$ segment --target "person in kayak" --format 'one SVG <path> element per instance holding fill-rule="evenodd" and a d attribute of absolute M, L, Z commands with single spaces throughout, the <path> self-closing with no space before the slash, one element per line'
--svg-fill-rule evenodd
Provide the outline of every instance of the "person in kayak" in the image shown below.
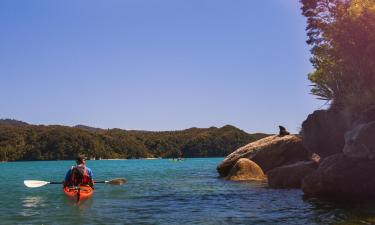
<path fill-rule="evenodd" d="M 67 173 L 65 177 L 64 183 L 63 185 L 64 187 L 71 186 L 87 185 L 93 188 L 94 188 L 94 183 L 92 170 L 85 165 L 85 158 L 82 156 L 78 156 L 76 159 L 76 165 L 71 168 Z"/>

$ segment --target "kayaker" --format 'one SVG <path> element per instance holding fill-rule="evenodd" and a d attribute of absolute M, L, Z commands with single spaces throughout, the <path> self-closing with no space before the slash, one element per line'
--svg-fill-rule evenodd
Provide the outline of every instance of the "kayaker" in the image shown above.
<path fill-rule="evenodd" d="M 85 157 L 79 155 L 76 159 L 76 165 L 71 168 L 67 173 L 65 177 L 64 183 L 64 187 L 68 186 L 72 186 L 87 185 L 92 187 L 93 189 L 94 183 L 92 170 L 85 165 Z"/>

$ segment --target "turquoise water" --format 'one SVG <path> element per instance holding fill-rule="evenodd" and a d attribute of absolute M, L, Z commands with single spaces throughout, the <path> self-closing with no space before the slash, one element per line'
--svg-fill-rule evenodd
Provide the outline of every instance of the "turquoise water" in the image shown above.
<path fill-rule="evenodd" d="M 301 190 L 273 190 L 260 183 L 239 183 L 221 180 L 217 178 L 216 166 L 223 159 L 215 158 L 205 159 L 188 159 L 182 162 L 174 162 L 162 159 L 154 160 L 113 160 L 88 161 L 87 165 L 93 169 L 96 180 L 124 177 L 128 180 L 128 184 L 121 186 L 116 186 L 97 184 L 93 198 L 77 205 L 71 200 L 66 198 L 62 192 L 60 185 L 50 185 L 33 189 L 26 188 L 23 184 L 23 180 L 30 179 L 53 181 L 62 180 L 66 171 L 72 165 L 74 161 L 13 162 L 9 163 L 0 163 L 0 195 L 1 199 L 0 212 L 0 224 L 368 224 L 375 223 L 375 206 L 367 205 L 337 205 L 316 200 L 303 201 Z"/>

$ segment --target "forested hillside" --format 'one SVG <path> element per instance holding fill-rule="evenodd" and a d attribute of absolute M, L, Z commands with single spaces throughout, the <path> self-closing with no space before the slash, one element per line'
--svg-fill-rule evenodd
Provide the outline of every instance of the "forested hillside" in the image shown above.
<path fill-rule="evenodd" d="M 204 129 L 200 128 L 192 128 L 180 131 L 155 132 L 143 131 L 130 131 L 118 129 L 111 129 L 107 130 L 103 129 L 93 128 L 81 125 L 75 127 L 57 126 L 30 125 L 23 122 L 12 120 L 0 120 L 0 161 L 29 160 L 45 160 L 72 159 L 78 154 L 83 154 L 90 158 L 132 158 L 155 157 L 214 157 L 225 156 L 239 147 L 257 139 L 267 136 L 266 134 L 249 134 L 235 127 L 229 125 L 219 128 L 213 127 Z"/>

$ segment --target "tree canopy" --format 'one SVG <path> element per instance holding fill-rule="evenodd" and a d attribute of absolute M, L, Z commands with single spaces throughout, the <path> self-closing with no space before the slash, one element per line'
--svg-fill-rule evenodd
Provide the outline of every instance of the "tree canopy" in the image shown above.
<path fill-rule="evenodd" d="M 311 92 L 319 98 L 324 100 L 331 101 L 331 107 L 346 108 L 354 110 L 364 108 L 375 103 L 375 0 L 301 0 L 302 6 L 302 13 L 307 19 L 307 32 L 308 38 L 307 43 L 312 46 L 312 56 L 311 61 L 315 69 L 308 77 L 313 83 Z"/>
<path fill-rule="evenodd" d="M 249 134 L 239 129 L 229 125 L 219 128 L 214 127 L 202 129 L 203 128 L 192 128 L 180 131 L 153 132 L 145 131 L 130 131 L 118 129 L 110 129 L 108 130 L 88 127 L 80 125 L 75 127 L 59 126 L 41 126 L 31 125 L 17 121 L 5 120 L 0 120 L 0 161 L 27 160 L 52 160 L 73 159 L 78 154 L 83 154 L 90 158 L 134 158 L 157 157 L 220 157 L 225 156 L 241 146 L 266 136 L 265 134 Z"/>

